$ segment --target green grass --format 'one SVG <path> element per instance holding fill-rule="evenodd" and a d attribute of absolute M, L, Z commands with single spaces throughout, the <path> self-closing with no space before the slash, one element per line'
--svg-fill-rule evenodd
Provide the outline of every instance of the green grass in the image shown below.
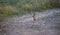
<path fill-rule="evenodd" d="M 47 0 L 0 0 L 0 14 L 4 15 L 4 16 L 8 17 L 16 15 L 22 15 L 27 13 L 40 12 L 42 10 L 50 9 L 56 7 L 60 7 L 60 4 L 56 5 L 58 4 L 49 4 L 51 3 Z M 2 17 L 1 15 L 0 17 Z"/>

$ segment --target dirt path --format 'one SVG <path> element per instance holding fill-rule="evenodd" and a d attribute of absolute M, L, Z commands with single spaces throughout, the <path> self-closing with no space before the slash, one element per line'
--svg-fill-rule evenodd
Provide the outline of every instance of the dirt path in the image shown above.
<path fill-rule="evenodd" d="M 0 23 L 0 35 L 60 35 L 60 9 L 54 9 L 50 10 L 46 10 L 46 12 L 40 12 L 42 13 L 36 12 L 36 14 L 38 17 L 38 24 L 34 26 L 32 26 L 34 22 L 32 19 L 32 15 L 31 14 L 23 15 L 22 17 L 18 17 L 8 18 L 4 20 L 4 21 Z"/>

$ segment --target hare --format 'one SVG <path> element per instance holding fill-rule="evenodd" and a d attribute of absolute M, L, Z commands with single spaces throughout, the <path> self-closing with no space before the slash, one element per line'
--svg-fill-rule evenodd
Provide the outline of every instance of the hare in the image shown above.
<path fill-rule="evenodd" d="M 33 17 L 34 24 L 33 22 L 34 25 L 39 24 L 37 23 L 38 19 L 38 18 L 35 14 L 35 12 L 32 17 Z"/>

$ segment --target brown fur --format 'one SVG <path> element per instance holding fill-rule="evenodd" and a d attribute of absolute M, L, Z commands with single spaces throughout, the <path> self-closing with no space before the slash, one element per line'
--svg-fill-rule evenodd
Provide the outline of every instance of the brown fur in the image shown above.
<path fill-rule="evenodd" d="M 37 21 L 37 16 L 33 16 L 33 20 L 36 21 Z"/>

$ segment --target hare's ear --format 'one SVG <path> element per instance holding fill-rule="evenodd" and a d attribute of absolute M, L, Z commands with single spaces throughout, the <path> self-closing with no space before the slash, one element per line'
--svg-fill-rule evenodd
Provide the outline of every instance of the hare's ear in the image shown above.
<path fill-rule="evenodd" d="M 35 17 L 35 12 L 34 15 Z"/>
<path fill-rule="evenodd" d="M 34 11 L 33 16 L 35 16 L 35 12 Z"/>

